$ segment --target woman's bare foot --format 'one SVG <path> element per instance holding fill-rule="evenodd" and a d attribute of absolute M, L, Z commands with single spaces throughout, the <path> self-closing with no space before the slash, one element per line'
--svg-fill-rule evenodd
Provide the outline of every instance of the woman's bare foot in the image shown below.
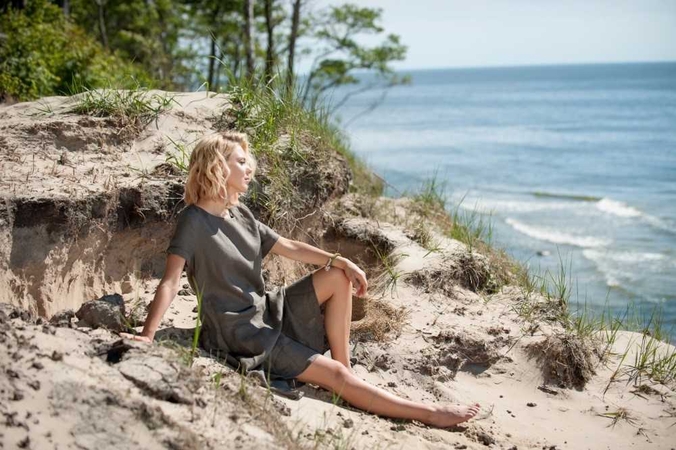
<path fill-rule="evenodd" d="M 426 422 L 427 424 L 441 428 L 450 427 L 466 421 L 474 417 L 478 413 L 480 408 L 479 404 L 475 404 L 473 405 L 467 405 L 435 406 L 433 411 Z"/>

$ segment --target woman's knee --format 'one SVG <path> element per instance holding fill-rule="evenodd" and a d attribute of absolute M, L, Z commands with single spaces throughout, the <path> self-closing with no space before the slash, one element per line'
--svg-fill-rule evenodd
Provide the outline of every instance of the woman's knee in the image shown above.
<path fill-rule="evenodd" d="M 330 267 L 329 274 L 332 280 L 332 284 L 337 288 L 346 289 L 350 290 L 352 286 L 351 282 L 343 270 L 335 267 Z"/>
<path fill-rule="evenodd" d="M 341 363 L 337 361 L 331 361 L 331 367 L 330 371 L 331 375 L 331 388 L 335 391 L 340 391 L 350 380 L 354 376 L 346 366 Z"/>
<path fill-rule="evenodd" d="M 303 372 L 298 378 L 300 381 L 314 383 L 319 385 L 327 389 L 340 390 L 349 380 L 352 374 L 342 363 L 320 355 L 316 360 L 311 363 L 310 367 Z"/>
<path fill-rule="evenodd" d="M 313 273 L 312 278 L 313 286 L 320 305 L 337 293 L 346 291 L 351 292 L 351 284 L 349 280 L 342 269 L 333 267 L 328 271 L 319 269 Z"/>

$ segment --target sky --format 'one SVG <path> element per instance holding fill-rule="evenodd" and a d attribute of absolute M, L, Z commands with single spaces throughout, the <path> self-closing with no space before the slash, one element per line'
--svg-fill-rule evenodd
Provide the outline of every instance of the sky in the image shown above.
<path fill-rule="evenodd" d="M 382 24 L 386 32 L 400 35 L 404 44 L 408 46 L 407 60 L 393 64 L 393 68 L 406 70 L 430 68 L 506 66 L 617 62 L 676 61 L 676 0 L 461 0 L 351 0 L 361 6 L 383 9 Z M 313 9 L 328 5 L 345 4 L 345 0 L 309 0 Z M 376 44 L 375 39 L 361 39 L 364 44 Z"/>

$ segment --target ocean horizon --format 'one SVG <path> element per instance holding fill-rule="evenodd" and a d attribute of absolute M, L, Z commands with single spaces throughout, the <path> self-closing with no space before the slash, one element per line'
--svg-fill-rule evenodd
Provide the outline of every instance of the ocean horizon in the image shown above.
<path fill-rule="evenodd" d="M 427 69 L 398 72 L 412 77 L 412 85 L 391 88 L 385 93 L 374 90 L 348 99 L 338 110 L 354 151 L 388 182 L 386 195 L 397 196 L 418 190 L 425 181 L 435 178 L 442 186 L 450 207 L 490 217 L 494 232 L 492 242 L 539 274 L 557 273 L 562 264 L 567 269 L 572 291 L 570 302 L 600 311 L 608 306 L 620 316 L 631 303 L 646 312 L 659 308 L 665 328 L 676 337 L 676 62 L 618 63 Z M 333 93 L 336 102 L 350 89 L 342 88 Z M 380 100 L 379 106 L 369 113 L 363 112 Z M 362 82 L 369 82 L 369 76 L 361 74 Z"/>

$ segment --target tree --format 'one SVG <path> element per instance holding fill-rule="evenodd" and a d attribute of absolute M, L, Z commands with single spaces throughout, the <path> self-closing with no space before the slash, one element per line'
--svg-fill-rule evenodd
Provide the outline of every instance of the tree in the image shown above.
<path fill-rule="evenodd" d="M 390 65 L 391 62 L 405 59 L 407 47 L 401 43 L 399 35 L 389 34 L 380 45 L 373 47 L 366 47 L 357 43 L 356 38 L 359 34 L 380 34 L 385 31 L 378 23 L 382 13 L 382 9 L 362 8 L 353 4 L 346 4 L 323 11 L 313 21 L 315 27 L 311 35 L 321 46 L 315 55 L 310 71 L 306 80 L 303 95 L 303 101 L 309 101 L 311 105 L 316 105 L 325 91 L 341 85 L 359 84 L 359 80 L 351 74 L 358 69 L 365 69 L 375 71 L 376 77 L 375 81 L 349 95 L 379 86 L 388 87 L 408 83 L 410 78 L 397 75 Z"/>
<path fill-rule="evenodd" d="M 7 37 L 0 39 L 0 99 L 30 100 L 47 95 L 61 95 L 80 91 L 87 88 L 106 86 L 110 84 L 122 87 L 130 87 L 139 82 L 148 84 L 152 82 L 149 76 L 139 67 L 107 51 L 93 38 L 66 18 L 60 8 L 43 0 L 32 0 L 21 10 L 10 9 L 5 13 L 0 14 L 0 32 Z"/>
<path fill-rule="evenodd" d="M 264 79 L 265 83 L 269 83 L 272 78 L 274 68 L 276 64 L 275 49 L 274 30 L 277 24 L 273 17 L 274 0 L 264 0 L 265 14 L 265 21 L 267 40 Z"/>
<path fill-rule="evenodd" d="M 246 59 L 247 77 L 251 80 L 254 75 L 255 63 L 254 59 L 255 39 L 253 32 L 254 16 L 254 0 L 245 0 L 245 7 L 244 12 L 245 22 L 244 35 Z"/>
<path fill-rule="evenodd" d="M 103 46 L 118 54 L 123 58 L 141 66 L 155 78 L 160 88 L 173 89 L 182 85 L 192 72 L 192 62 L 195 56 L 191 50 L 181 45 L 180 40 L 187 28 L 186 19 L 187 8 L 185 3 L 174 0 L 129 0 L 123 1 L 101 0 L 69 0 L 72 21 L 92 35 L 97 37 Z"/>
<path fill-rule="evenodd" d="M 301 0 L 294 0 L 292 14 L 292 21 L 289 39 L 288 61 L 287 68 L 287 89 L 293 89 L 294 71 L 294 64 L 296 44 L 299 32 L 300 20 Z"/>

